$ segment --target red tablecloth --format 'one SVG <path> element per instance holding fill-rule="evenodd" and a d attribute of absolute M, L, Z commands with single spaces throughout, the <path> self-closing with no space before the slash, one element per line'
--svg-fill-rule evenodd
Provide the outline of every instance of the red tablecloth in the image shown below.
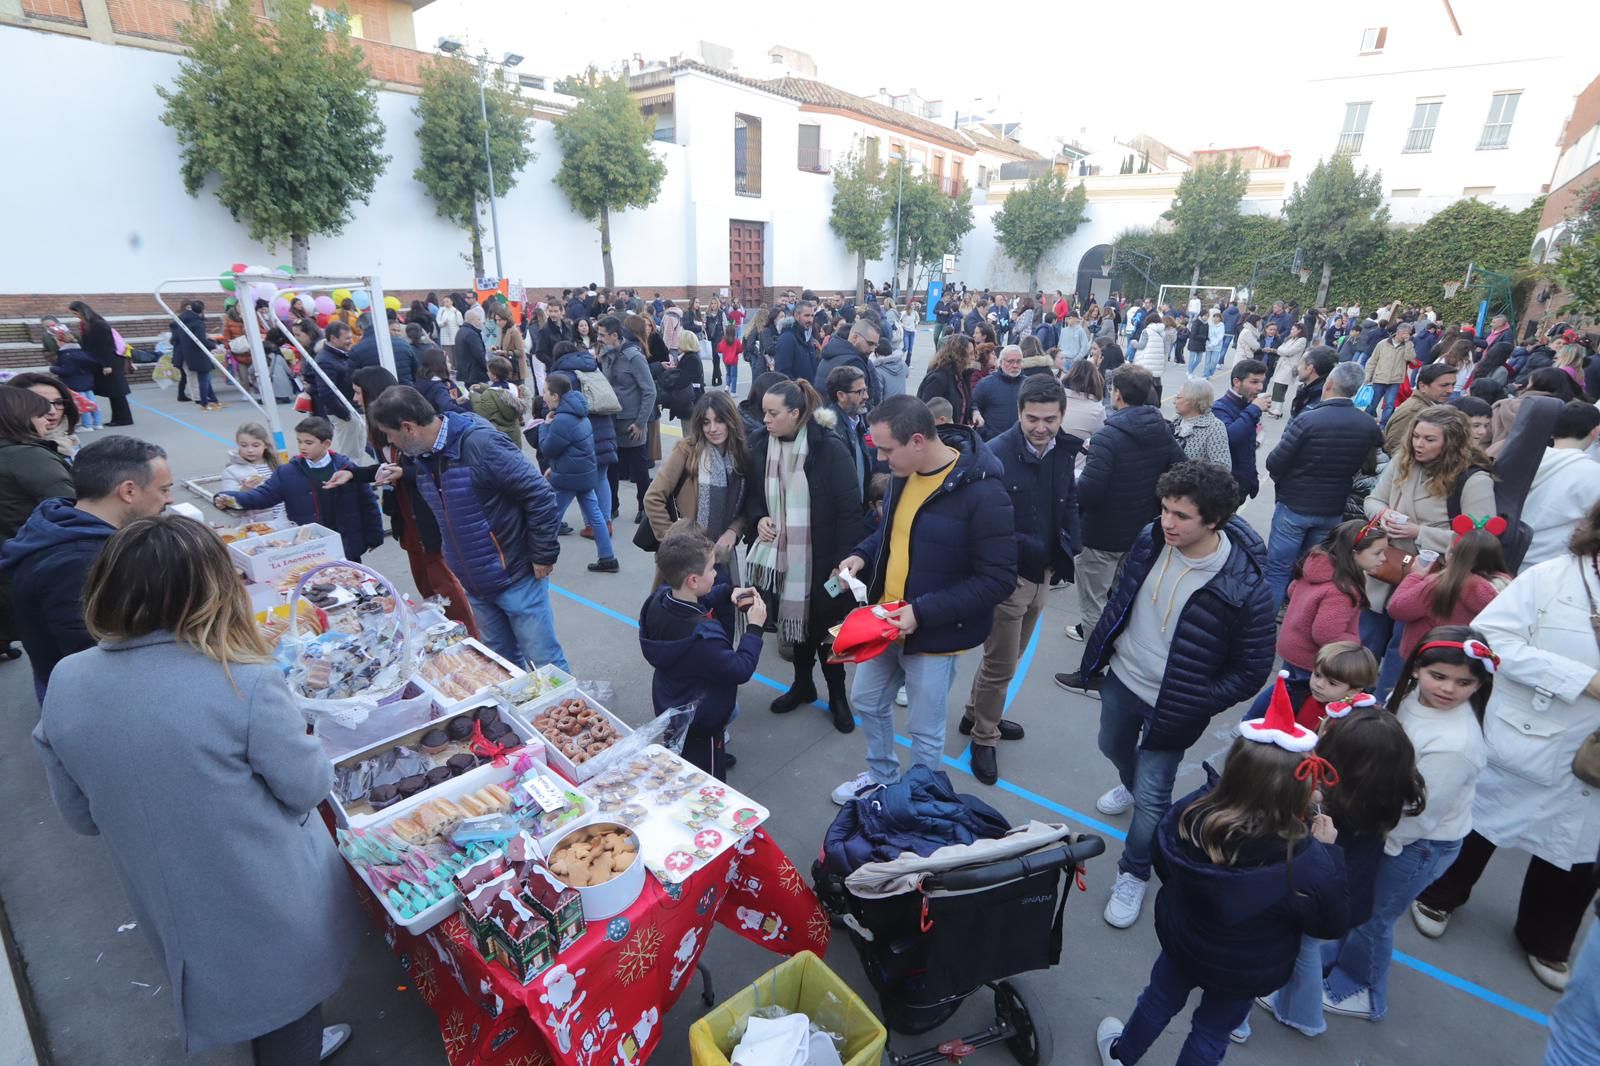
<path fill-rule="evenodd" d="M 622 915 L 589 925 L 585 935 L 525 987 L 503 966 L 483 959 L 458 914 L 418 938 L 393 925 L 367 891 L 362 902 L 377 919 L 424 1000 L 436 1014 L 451 1066 L 633 1066 L 648 1059 L 660 1038 L 661 1018 L 696 980 L 694 970 L 716 920 L 751 941 L 786 956 L 807 948 L 823 956 L 829 940 L 829 922 L 801 873 L 764 830 L 760 830 L 670 891 L 648 873 L 640 898 Z"/>

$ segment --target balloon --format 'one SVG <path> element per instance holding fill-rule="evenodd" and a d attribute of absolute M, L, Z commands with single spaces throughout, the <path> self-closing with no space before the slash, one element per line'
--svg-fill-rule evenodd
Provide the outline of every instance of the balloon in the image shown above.
<path fill-rule="evenodd" d="M 273 304 L 274 310 L 278 317 L 286 320 L 291 312 L 290 301 L 280 296 Z"/>
<path fill-rule="evenodd" d="M 234 296 L 225 298 L 223 306 L 225 310 L 237 306 L 238 301 Z"/>
<path fill-rule="evenodd" d="M 326 315 L 330 315 L 336 310 L 336 304 L 333 298 L 326 296 L 318 296 L 315 300 L 315 309 L 319 316 Z"/>
<path fill-rule="evenodd" d="M 246 264 L 242 262 L 236 262 L 231 265 L 228 271 L 235 274 L 245 272 L 249 269 Z"/>
<path fill-rule="evenodd" d="M 236 284 L 233 271 L 226 271 L 219 278 L 219 284 L 225 291 L 232 292 L 236 290 Z"/>
<path fill-rule="evenodd" d="M 277 295 L 277 287 L 271 283 L 255 283 L 252 288 L 252 299 L 271 301 L 275 299 Z"/>
<path fill-rule="evenodd" d="M 402 309 L 402 305 L 399 299 L 394 296 L 390 295 L 385 297 L 384 302 L 384 306 L 388 309 L 398 312 Z"/>
<path fill-rule="evenodd" d="M 275 271 L 284 275 L 293 276 L 294 271 L 293 266 L 281 264 L 274 268 Z"/>
<path fill-rule="evenodd" d="M 267 274 L 271 272 L 265 266 L 257 265 L 248 265 L 243 272 L 253 274 Z"/>
<path fill-rule="evenodd" d="M 365 311 L 369 309 L 371 305 L 371 299 L 369 294 L 364 290 L 358 290 L 352 294 L 352 299 L 357 309 Z"/>
<path fill-rule="evenodd" d="M 332 312 L 319 313 L 316 317 L 316 321 L 319 329 L 325 330 L 328 324 L 332 319 Z"/>
<path fill-rule="evenodd" d="M 347 289 L 341 288 L 333 291 L 331 298 L 337 306 L 342 306 L 344 301 L 352 299 L 351 291 Z"/>

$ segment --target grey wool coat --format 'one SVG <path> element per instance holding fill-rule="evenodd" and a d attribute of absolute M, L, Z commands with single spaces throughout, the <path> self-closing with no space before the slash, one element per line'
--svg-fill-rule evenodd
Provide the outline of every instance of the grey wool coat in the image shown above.
<path fill-rule="evenodd" d="M 55 669 L 33 741 L 44 762 L 55 805 L 73 831 L 103 837 L 139 924 L 163 961 L 177 1006 L 180 1037 L 187 1053 L 253 1039 L 299 1018 L 339 989 L 363 927 L 351 880 L 316 809 L 332 787 L 332 768 L 295 707 L 279 669 L 272 664 L 231 665 L 232 682 L 220 664 L 165 632 L 102 645 L 63 659 Z"/>

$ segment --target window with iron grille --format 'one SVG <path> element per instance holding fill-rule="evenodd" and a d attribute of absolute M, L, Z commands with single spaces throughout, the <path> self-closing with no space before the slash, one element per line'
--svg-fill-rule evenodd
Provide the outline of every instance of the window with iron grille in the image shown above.
<path fill-rule="evenodd" d="M 799 170 L 816 173 L 825 173 L 829 168 L 829 160 L 820 145 L 820 124 L 799 124 L 798 128 L 798 152 L 797 165 Z"/>
<path fill-rule="evenodd" d="M 1442 101 L 1417 101 L 1403 151 L 1410 153 L 1425 153 L 1430 152 Z"/>
<path fill-rule="evenodd" d="M 1492 96 L 1491 105 L 1478 145 L 1478 150 L 1504 148 L 1508 146 L 1511 129 L 1521 92 L 1499 92 Z"/>
<path fill-rule="evenodd" d="M 1356 154 L 1360 152 L 1372 102 L 1347 102 L 1346 111 L 1337 146 L 1336 151 L 1346 154 Z"/>
<path fill-rule="evenodd" d="M 734 162 L 736 195 L 761 196 L 761 120 L 752 116 L 735 114 L 735 129 Z"/>

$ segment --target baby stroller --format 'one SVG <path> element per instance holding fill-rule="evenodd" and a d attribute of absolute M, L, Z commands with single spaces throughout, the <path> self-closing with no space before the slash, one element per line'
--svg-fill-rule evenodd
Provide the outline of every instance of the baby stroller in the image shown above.
<path fill-rule="evenodd" d="M 1052 1059 L 1053 1037 L 1042 997 L 1021 973 L 1052 967 L 1060 960 L 1065 900 L 1080 864 L 1104 851 L 1102 838 L 1073 833 L 1066 827 L 1033 822 L 998 838 L 940 848 L 926 859 L 909 854 L 896 861 L 866 863 L 843 877 L 820 860 L 812 870 L 818 897 L 837 923 L 847 928 L 881 1004 L 882 1017 L 892 1033 L 923 1034 L 947 1021 L 971 993 L 986 985 L 994 995 L 994 1022 L 980 1031 L 903 1055 L 885 1046 L 891 1066 L 913 1066 L 960 1061 L 982 1047 L 1002 1042 L 1023 1066 L 1041 1066 Z"/>

